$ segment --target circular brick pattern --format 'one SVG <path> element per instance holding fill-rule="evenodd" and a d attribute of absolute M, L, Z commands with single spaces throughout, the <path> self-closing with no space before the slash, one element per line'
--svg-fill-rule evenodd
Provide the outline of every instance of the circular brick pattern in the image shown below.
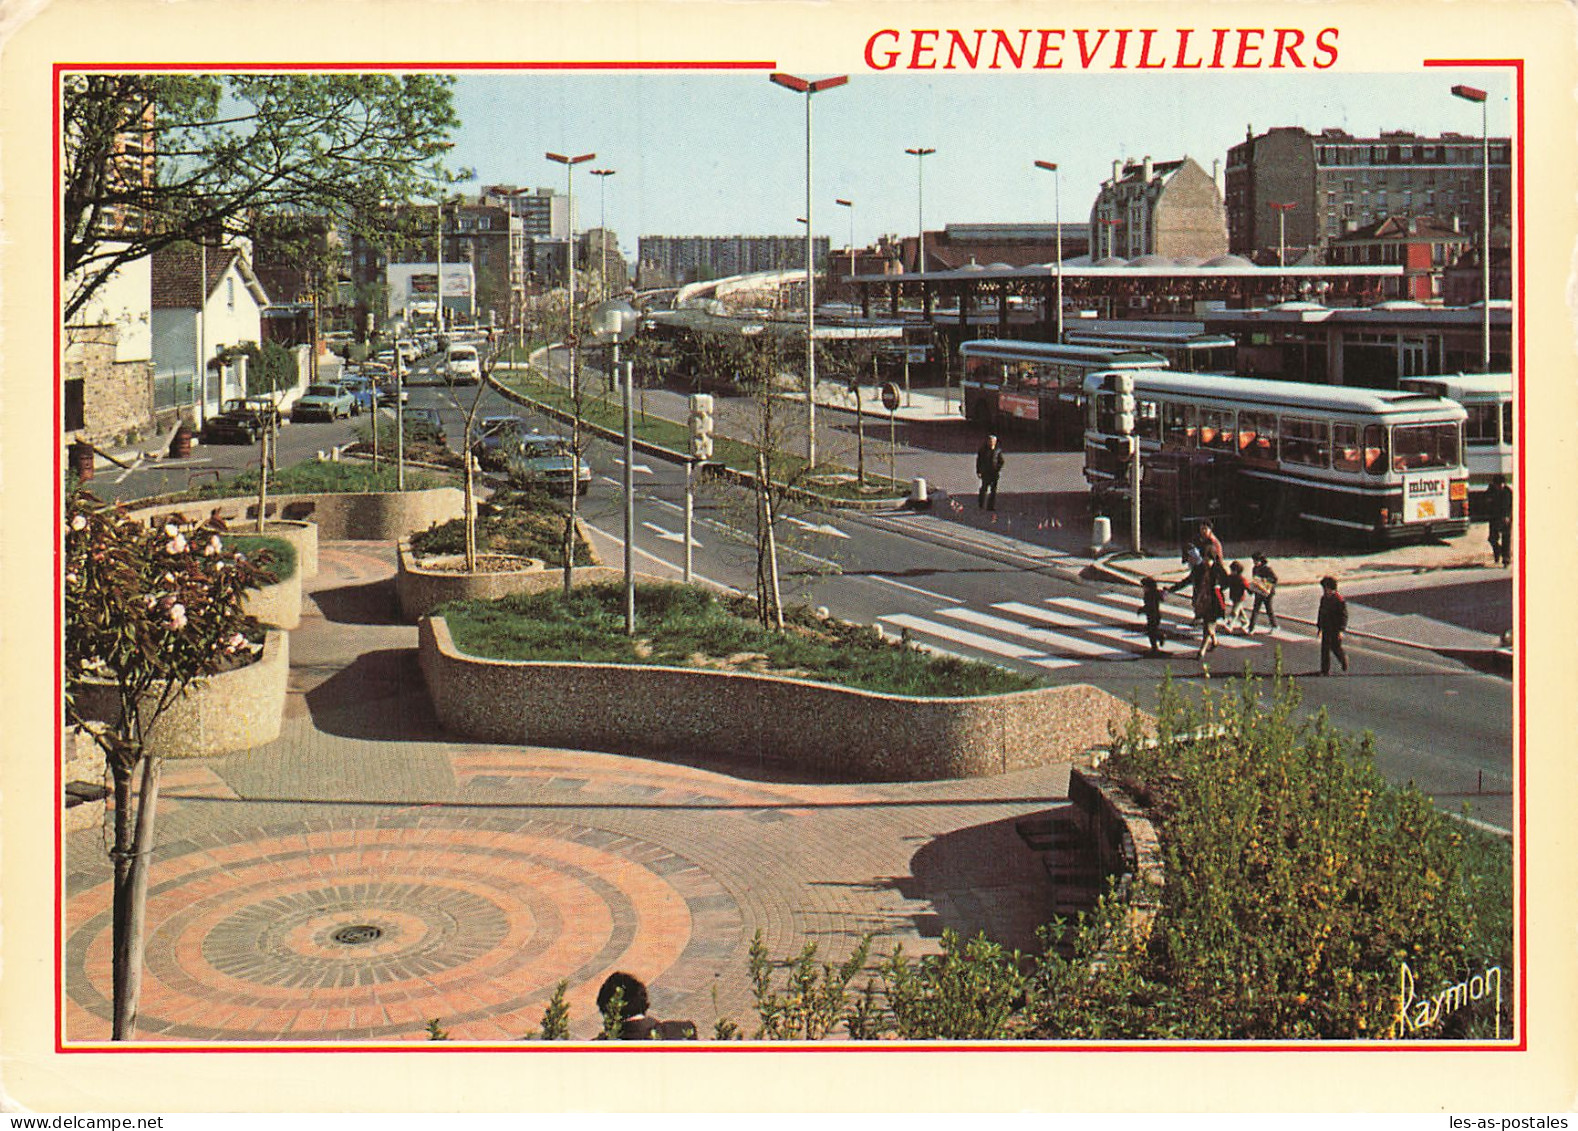
<path fill-rule="evenodd" d="M 733 897 L 708 872 L 660 845 L 603 830 L 551 821 L 422 812 L 381 821 L 315 822 L 248 830 L 248 837 L 186 842 L 153 863 L 149 886 L 146 966 L 138 1024 L 139 1038 L 187 1041 L 406 1039 L 423 1037 L 427 1020 L 437 1018 L 454 1039 L 516 1040 L 536 1027 L 558 981 L 567 979 L 575 1018 L 595 1020 L 591 996 L 610 969 L 638 967 L 649 982 L 687 965 L 686 960 L 738 941 L 741 918 Z M 75 1009 L 72 1040 L 104 1039 L 110 1013 L 110 884 L 81 893 L 67 942 L 67 987 Z M 662 926 L 650 934 L 635 948 L 638 922 Z"/>

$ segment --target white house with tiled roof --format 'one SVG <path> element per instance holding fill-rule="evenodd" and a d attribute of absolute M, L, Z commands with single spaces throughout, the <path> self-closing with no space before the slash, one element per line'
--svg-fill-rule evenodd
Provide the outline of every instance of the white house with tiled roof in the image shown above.
<path fill-rule="evenodd" d="M 215 360 L 229 347 L 262 340 L 262 310 L 270 301 L 244 253 L 236 248 L 187 245 L 163 249 L 152 256 L 151 274 L 153 359 L 156 400 L 173 395 L 176 404 L 194 407 L 195 423 L 218 409 L 224 399 L 246 395 L 243 361 L 215 365 Z M 193 375 L 201 371 L 206 375 L 200 394 Z"/>

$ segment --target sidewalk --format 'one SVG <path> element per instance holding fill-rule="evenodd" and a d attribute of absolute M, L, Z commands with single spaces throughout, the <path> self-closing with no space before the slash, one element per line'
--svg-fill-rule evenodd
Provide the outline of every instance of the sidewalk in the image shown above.
<path fill-rule="evenodd" d="M 825 784 L 755 765 L 690 765 L 593 752 L 465 742 L 438 725 L 415 657 L 416 628 L 394 619 L 391 544 L 324 543 L 298 631 L 292 631 L 290 686 L 281 738 L 267 746 L 218 758 L 166 762 L 148 899 L 147 960 L 137 1038 L 175 1042 L 421 1042 L 434 1019 L 457 1041 L 515 1042 L 537 1026 L 557 983 L 567 981 L 573 1036 L 588 1040 L 600 1030 L 594 994 L 608 972 L 626 969 L 649 983 L 655 1016 L 691 1018 L 706 1035 L 721 1015 L 755 1031 L 748 949 L 758 930 L 775 961 L 816 942 L 819 960 L 841 962 L 869 931 L 880 954 L 937 952 L 944 927 L 1028 949 L 1049 913 L 1051 894 L 1042 861 L 1015 829 L 1067 795 L 1066 766 L 946 782 Z M 109 1032 L 110 865 L 97 827 L 67 836 L 64 969 L 68 1042 L 106 1040 Z"/>

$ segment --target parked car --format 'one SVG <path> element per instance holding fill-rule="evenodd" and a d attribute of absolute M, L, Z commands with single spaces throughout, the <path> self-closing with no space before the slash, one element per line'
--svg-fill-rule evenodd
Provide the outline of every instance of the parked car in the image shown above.
<path fill-rule="evenodd" d="M 524 419 L 516 415 L 489 415 L 481 418 L 473 429 L 472 451 L 482 468 L 490 470 L 501 470 L 505 468 L 507 455 L 517 444 L 532 432 Z"/>
<path fill-rule="evenodd" d="M 378 404 L 382 406 L 393 406 L 397 403 L 404 404 L 409 403 L 410 390 L 401 385 L 397 387 L 393 376 L 384 379 L 378 386 L 377 397 Z"/>
<path fill-rule="evenodd" d="M 577 494 L 584 495 L 590 487 L 591 467 L 575 455 L 568 440 L 560 436 L 532 433 L 523 437 L 506 456 L 507 475 L 512 485 L 520 487 L 545 486 L 550 489 L 568 491 L 573 481 Z"/>
<path fill-rule="evenodd" d="M 402 362 L 407 365 L 414 364 L 421 356 L 416 342 L 409 339 L 400 339 L 396 344 L 396 349 Z"/>
<path fill-rule="evenodd" d="M 236 442 L 254 444 L 271 421 L 277 425 L 281 417 L 273 401 L 266 397 L 230 399 L 224 402 L 220 413 L 207 419 L 203 425 L 202 438 L 204 443 Z"/>
<path fill-rule="evenodd" d="M 352 415 L 359 415 L 365 411 L 370 412 L 376 408 L 376 387 L 371 377 L 359 373 L 341 378 L 339 384 L 353 396 Z"/>
<path fill-rule="evenodd" d="M 402 417 L 405 430 L 409 439 L 430 442 L 442 446 L 447 444 L 447 433 L 443 425 L 438 409 L 427 407 L 411 407 L 403 410 Z"/>
<path fill-rule="evenodd" d="M 331 420 L 351 417 L 355 402 L 353 395 L 340 384 L 314 384 L 308 386 L 303 395 L 297 399 L 292 410 L 292 421 Z"/>

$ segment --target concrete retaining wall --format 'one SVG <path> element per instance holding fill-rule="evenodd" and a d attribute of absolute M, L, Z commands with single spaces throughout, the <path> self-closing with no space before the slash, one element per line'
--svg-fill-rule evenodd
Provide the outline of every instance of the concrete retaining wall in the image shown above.
<path fill-rule="evenodd" d="M 251 665 L 213 676 L 169 708 L 153 727 L 149 747 L 168 758 L 206 757 L 265 745 L 280 736 L 289 667 L 288 633 L 272 629 L 267 636 L 261 657 Z M 120 718 L 119 701 L 112 684 L 90 682 L 78 696 L 78 710 L 85 719 L 114 725 Z"/>
<path fill-rule="evenodd" d="M 896 696 L 778 677 L 635 665 L 497 661 L 466 656 L 457 650 L 442 617 L 422 620 L 418 655 L 439 720 L 451 731 L 479 741 L 579 748 L 657 757 L 761 760 L 844 780 L 932 780 L 991 775 L 1033 766 L 1083 761 L 1091 749 L 1109 741 L 1108 723 L 1121 725 L 1129 715 L 1128 705 L 1097 688 L 1076 685 L 969 698 L 925 698 Z"/>
<path fill-rule="evenodd" d="M 1127 791 L 1095 771 L 1075 767 L 1070 772 L 1069 801 L 1103 870 L 1109 874 L 1127 877 L 1123 882 L 1129 901 L 1129 923 L 1139 942 L 1148 936 L 1162 903 L 1165 875 L 1157 830 L 1137 801 Z"/>
<path fill-rule="evenodd" d="M 315 523 L 319 540 L 393 541 L 464 514 L 464 491 L 453 486 L 401 492 L 295 494 L 269 495 L 268 513 L 275 518 Z M 200 519 L 215 513 L 234 525 L 256 518 L 256 497 L 252 496 L 158 504 L 128 512 L 140 519 L 162 519 L 172 513 Z"/>
<path fill-rule="evenodd" d="M 286 630 L 296 629 L 300 624 L 302 601 L 302 574 L 298 568 L 291 576 L 280 582 L 249 591 L 243 599 L 242 610 L 255 617 L 263 624 Z"/>
<path fill-rule="evenodd" d="M 563 567 L 550 567 L 534 559 L 522 559 L 535 562 L 535 568 L 507 572 L 471 575 L 449 571 L 424 569 L 411 549 L 409 540 L 401 540 L 397 556 L 396 592 L 402 614 L 409 621 L 416 621 L 447 601 L 477 598 L 491 599 L 518 594 L 531 594 L 563 586 Z M 575 568 L 572 584 L 576 586 L 592 585 L 607 582 L 623 582 L 623 569 L 603 568 L 600 557 L 578 518 L 577 533 L 593 564 Z"/>

